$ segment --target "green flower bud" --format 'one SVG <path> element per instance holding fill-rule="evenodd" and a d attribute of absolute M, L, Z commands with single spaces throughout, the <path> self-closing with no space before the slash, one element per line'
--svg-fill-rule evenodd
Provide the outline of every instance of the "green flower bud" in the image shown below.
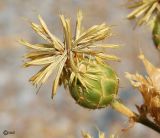
<path fill-rule="evenodd" d="M 73 81 L 70 81 L 69 87 L 70 93 L 77 103 L 82 106 L 87 108 L 92 109 L 103 108 L 107 106 L 115 99 L 118 92 L 118 82 L 119 84 L 118 78 L 116 74 L 112 69 L 111 67 L 105 64 L 99 63 L 96 61 L 95 61 L 88 62 L 84 62 L 80 63 L 79 67 L 79 71 L 82 71 L 82 73 L 77 73 L 77 75 L 72 73 L 71 77 L 74 76 L 74 77 Z"/>

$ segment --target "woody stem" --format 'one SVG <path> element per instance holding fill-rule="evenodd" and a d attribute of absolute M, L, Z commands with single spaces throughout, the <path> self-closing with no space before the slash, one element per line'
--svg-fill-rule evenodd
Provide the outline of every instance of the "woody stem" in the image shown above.
<path fill-rule="evenodd" d="M 141 117 L 139 116 L 138 120 L 135 122 L 137 122 L 146 126 L 150 128 L 159 133 L 160 133 L 160 126 L 157 125 L 151 121 L 147 118 Z"/>

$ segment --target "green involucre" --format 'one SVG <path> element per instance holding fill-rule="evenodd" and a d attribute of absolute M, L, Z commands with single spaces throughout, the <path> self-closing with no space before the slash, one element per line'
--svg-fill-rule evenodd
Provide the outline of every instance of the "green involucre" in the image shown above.
<path fill-rule="evenodd" d="M 111 68 L 110 66 L 95 62 L 96 61 L 93 61 L 88 64 L 82 63 L 79 65 L 80 71 L 83 70 L 83 74 L 79 76 L 77 75 L 73 80 L 69 85 L 69 89 L 72 96 L 78 104 L 86 108 L 92 109 L 103 108 L 109 105 L 116 97 L 118 90 L 118 78 L 116 74 Z"/>

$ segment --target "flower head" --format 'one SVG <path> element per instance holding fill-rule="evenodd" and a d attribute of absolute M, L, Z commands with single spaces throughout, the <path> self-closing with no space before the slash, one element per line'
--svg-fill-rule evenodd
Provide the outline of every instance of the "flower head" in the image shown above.
<path fill-rule="evenodd" d="M 160 0 L 141 0 L 135 1 L 137 0 L 131 0 L 133 3 L 134 4 L 128 7 L 130 8 L 134 8 L 134 10 L 126 17 L 129 19 L 133 19 L 138 18 L 137 20 L 137 24 L 140 25 L 144 24 L 142 23 L 147 23 L 151 18 L 152 17 L 154 16 L 152 15 L 158 15 L 160 12 Z"/>
<path fill-rule="evenodd" d="M 76 27 L 74 37 L 73 35 L 69 18 L 65 18 L 64 15 L 60 15 L 60 20 L 63 28 L 64 40 L 62 41 L 50 32 L 41 16 L 37 16 L 41 24 L 31 23 L 32 29 L 45 40 L 48 42 L 44 44 L 31 44 L 24 40 L 20 40 L 20 43 L 31 49 L 31 52 L 30 52 L 24 56 L 28 60 L 24 64 L 25 67 L 34 66 L 42 66 L 42 69 L 29 79 L 33 83 L 33 85 L 40 86 L 46 82 L 46 81 L 53 72 L 57 70 L 56 76 L 53 82 L 52 97 L 56 94 L 57 86 L 63 83 L 66 87 L 70 79 L 70 75 L 74 72 L 76 76 L 80 76 L 81 72 L 78 68 L 78 66 L 83 60 L 88 59 L 96 60 L 98 62 L 102 62 L 107 59 L 110 60 L 120 60 L 116 56 L 104 54 L 102 50 L 96 48 L 117 48 L 119 45 L 105 44 L 97 44 L 99 41 L 109 37 L 112 35 L 111 28 L 104 23 L 99 25 L 95 25 L 91 27 L 85 31 L 82 30 L 82 22 L 83 16 L 80 10 L 77 15 Z"/>
<path fill-rule="evenodd" d="M 148 76 L 147 77 L 143 77 L 143 76 L 137 73 L 136 75 L 127 73 L 126 76 L 130 81 L 133 86 L 137 88 L 138 88 L 142 95 L 144 100 L 144 104 L 139 108 L 140 113 L 146 116 L 146 115 L 150 115 L 154 120 L 156 124 L 160 125 L 160 69 L 153 66 L 144 56 L 145 55 L 140 55 L 139 57 L 143 62 L 145 66 L 146 70 L 148 74 Z M 141 112 L 140 110 L 141 108 L 142 110 Z"/>

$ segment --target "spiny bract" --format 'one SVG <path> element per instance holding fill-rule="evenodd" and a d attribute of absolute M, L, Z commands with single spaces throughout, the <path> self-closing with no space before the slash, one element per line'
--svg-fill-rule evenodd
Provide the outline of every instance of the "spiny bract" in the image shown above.
<path fill-rule="evenodd" d="M 157 16 L 160 12 L 160 0 L 129 0 L 134 3 L 130 6 L 127 7 L 131 8 L 135 8 L 136 9 L 132 11 L 127 17 L 128 19 L 132 19 L 137 18 L 137 24 L 140 25 L 141 25 L 148 22 L 152 17 Z"/>
<path fill-rule="evenodd" d="M 117 93 L 118 85 L 118 80 L 114 71 L 107 65 L 102 65 L 104 60 L 108 59 L 117 61 L 119 60 L 116 56 L 112 55 L 108 55 L 104 54 L 102 50 L 96 48 L 117 48 L 119 45 L 105 44 L 97 44 L 98 41 L 103 40 L 111 36 L 111 28 L 104 23 L 99 25 L 95 25 L 84 31 L 81 26 L 83 17 L 80 10 L 77 15 L 76 27 L 75 31 L 75 35 L 76 36 L 72 37 L 72 31 L 70 23 L 70 19 L 66 18 L 62 15 L 60 15 L 60 19 L 62 24 L 64 35 L 64 41 L 61 41 L 48 30 L 47 26 L 43 20 L 41 16 L 39 16 L 40 25 L 35 23 L 30 22 L 32 29 L 44 39 L 47 40 L 48 44 L 31 44 L 24 40 L 21 40 L 20 43 L 33 50 L 24 57 L 29 60 L 27 60 L 24 65 L 25 67 L 32 66 L 43 66 L 41 70 L 36 74 L 29 79 L 35 85 L 41 86 L 49 77 L 53 72 L 57 70 L 56 76 L 53 82 L 52 97 L 56 94 L 57 86 L 63 84 L 65 87 L 69 87 L 70 92 L 73 97 L 79 104 L 89 108 L 100 108 L 104 107 L 110 103 Z M 83 102 L 78 101 L 83 97 Z"/>

